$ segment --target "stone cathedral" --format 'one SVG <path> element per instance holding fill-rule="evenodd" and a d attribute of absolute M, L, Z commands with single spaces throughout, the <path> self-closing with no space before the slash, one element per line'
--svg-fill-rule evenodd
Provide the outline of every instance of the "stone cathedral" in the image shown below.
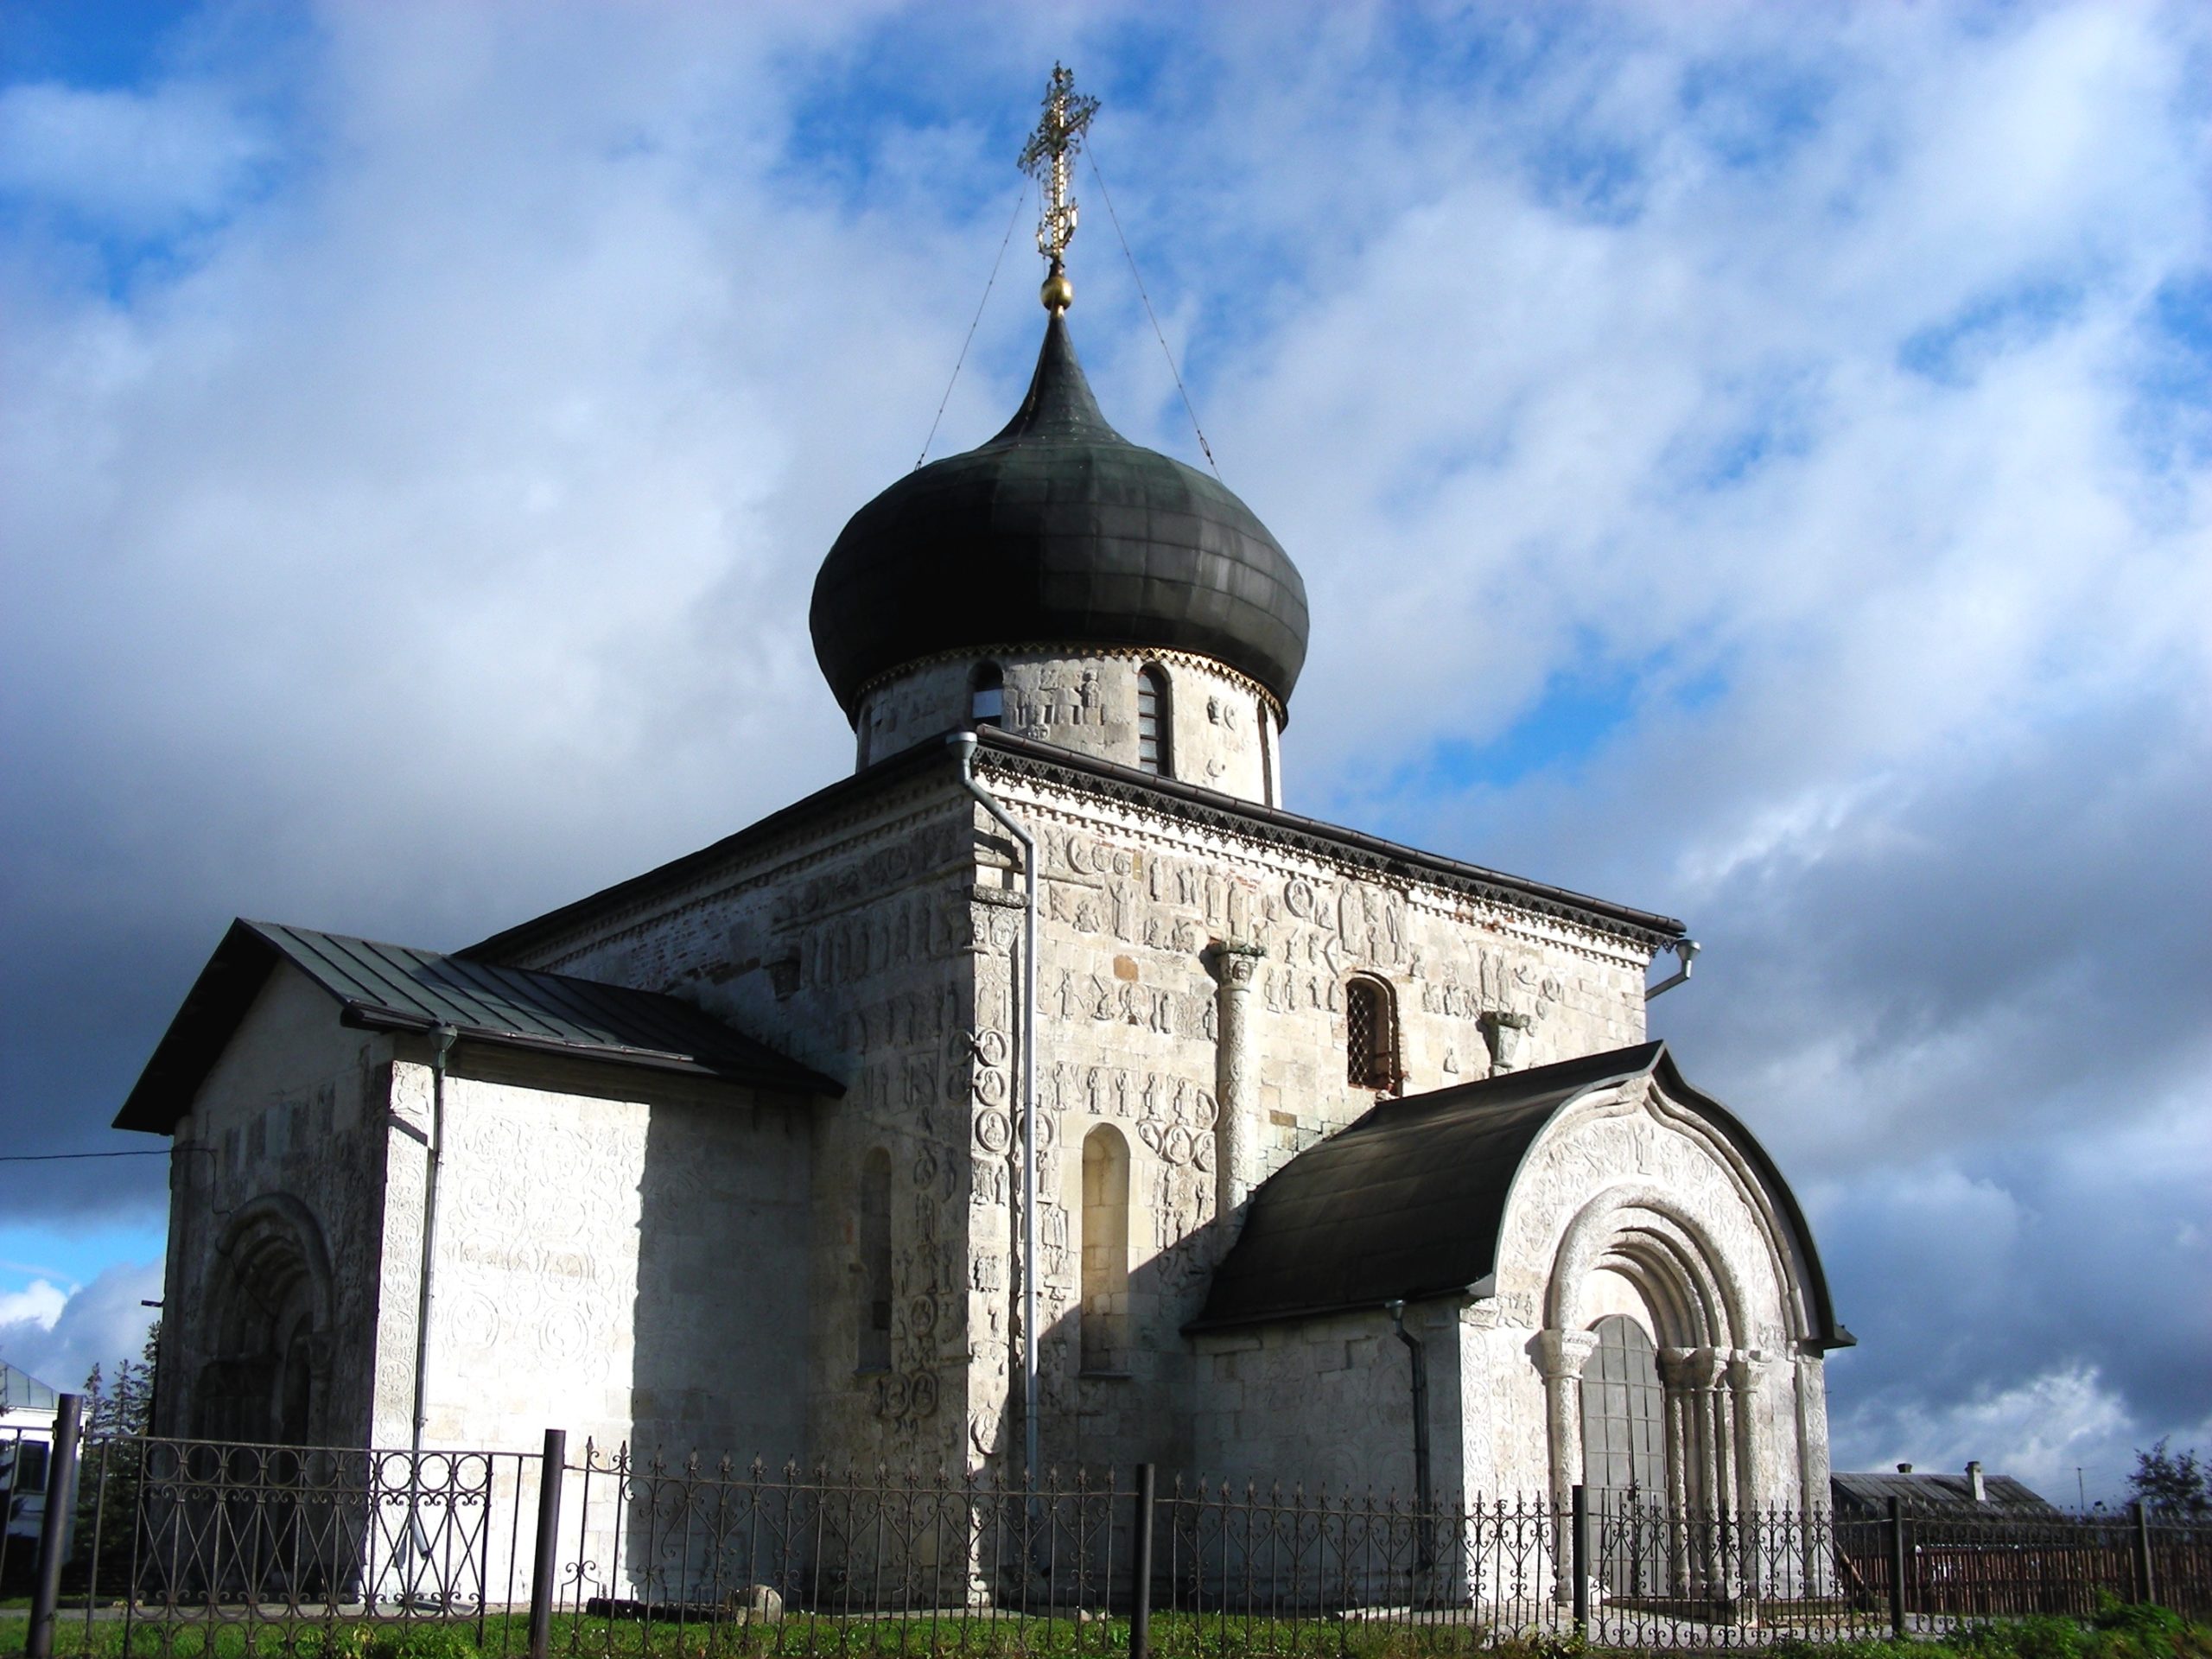
<path fill-rule="evenodd" d="M 1296 816 L 1282 807 L 1283 738 L 1310 620 L 1300 572 L 1250 508 L 1210 476 L 1118 435 L 1088 387 L 1068 326 L 1066 164 L 1084 112 L 1059 82 L 1032 150 L 1047 182 L 1046 328 L 1028 393 L 996 437 L 906 475 L 854 514 L 820 567 L 810 621 L 821 670 L 856 734 L 853 774 L 691 855 L 447 954 L 241 919 L 216 948 L 117 1119 L 174 1141 L 158 1431 L 305 1444 L 534 1447 L 544 1427 L 649 1448 L 948 1469 L 1127 1465 L 1471 1498 L 1626 1487 L 1694 1507 L 1826 1506 L 1828 1481 L 1823 1355 L 1845 1344 L 1803 1216 L 1770 1157 L 1644 1029 L 1654 958 L 1693 951 L 1679 922 Z"/>

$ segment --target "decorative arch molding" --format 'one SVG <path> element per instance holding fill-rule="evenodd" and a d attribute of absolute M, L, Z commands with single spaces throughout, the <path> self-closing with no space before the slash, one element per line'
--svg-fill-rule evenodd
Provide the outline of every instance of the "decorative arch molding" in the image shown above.
<path fill-rule="evenodd" d="M 1601 1268 L 1615 1272 L 1637 1286 L 1655 1319 L 1653 1335 L 1661 1346 L 1748 1346 L 1748 1300 L 1731 1262 L 1704 1227 L 1682 1209 L 1674 1194 L 1648 1182 L 1607 1186 L 1586 1204 L 1570 1222 L 1553 1259 L 1546 1290 L 1545 1322 L 1548 1328 L 1580 1332 L 1595 1318 L 1586 1308 L 1590 1274 Z"/>
<path fill-rule="evenodd" d="M 225 1438 L 307 1445 L 324 1436 L 334 1295 L 330 1254 L 320 1224 L 308 1205 L 289 1194 L 267 1193 L 250 1200 L 232 1213 L 214 1246 L 215 1269 L 208 1287 L 208 1322 L 214 1352 L 197 1379 L 195 1412 L 200 1433 Z"/>
<path fill-rule="evenodd" d="M 1835 1321 L 1823 1272 L 1800 1207 L 1764 1148 L 1724 1107 L 1683 1084 L 1661 1045 L 1652 1069 L 1617 1086 L 1593 1089 L 1562 1102 L 1533 1138 L 1516 1168 L 1500 1222 L 1497 1257 L 1502 1268 L 1516 1259 L 1528 1264 L 1521 1281 L 1550 1316 L 1560 1282 L 1551 1232 L 1520 1242 L 1538 1246 L 1534 1253 L 1508 1248 L 1516 1216 L 1526 1220 L 1538 1184 L 1563 1143 L 1599 1124 L 1616 1123 L 1627 1143 L 1617 1167 L 1634 1172 L 1634 1179 L 1608 1189 L 1626 1204 L 1637 1191 L 1657 1198 L 1656 1212 L 1695 1228 L 1706 1254 L 1729 1274 L 1732 1344 L 1775 1352 L 1816 1354 L 1853 1340 Z M 1725 1182 L 1737 1213 L 1747 1221 L 1755 1237 L 1758 1266 L 1720 1249 L 1703 1220 L 1692 1222 L 1663 1166 L 1671 1140 L 1693 1151 L 1703 1170 Z M 1775 1308 L 1757 1308 L 1744 1274 L 1762 1270 L 1779 1294 Z M 1551 1266 L 1541 1286 L 1530 1281 L 1540 1262 Z"/>
<path fill-rule="evenodd" d="M 1688 1090 L 1669 1090 L 1663 1065 L 1644 1075 L 1565 1101 L 1533 1139 L 1516 1175 L 1500 1240 L 1500 1264 L 1517 1258 L 1541 1327 L 1530 1350 L 1543 1378 L 1550 1482 L 1559 1503 L 1584 1478 L 1582 1371 L 1597 1344 L 1591 1327 L 1605 1312 L 1593 1275 L 1610 1274 L 1628 1284 L 1643 1304 L 1659 1355 L 1669 1503 L 1694 1511 L 1742 1513 L 1777 1499 L 1784 1472 L 1794 1461 L 1802 1482 L 1815 1456 L 1807 1445 L 1804 1363 L 1818 1372 L 1818 1356 L 1846 1334 L 1834 1325 L 1814 1248 L 1794 1201 L 1758 1145 L 1726 1111 Z M 1519 1244 L 1509 1246 L 1515 1211 L 1526 1199 Z M 1670 1570 L 1694 1578 L 1704 1567 L 1686 1557 Z"/>

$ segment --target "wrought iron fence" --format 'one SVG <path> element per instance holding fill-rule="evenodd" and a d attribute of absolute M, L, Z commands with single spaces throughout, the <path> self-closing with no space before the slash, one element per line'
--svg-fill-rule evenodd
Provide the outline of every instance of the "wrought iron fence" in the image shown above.
<path fill-rule="evenodd" d="M 486 1654 L 550 1655 L 1122 1652 L 1193 1659 L 1238 1653 L 1466 1652 L 1516 1637 L 1580 1635 L 1605 1648 L 1745 1647 L 1947 1629 L 2036 1612 L 2087 1617 L 2103 1598 L 2160 1600 L 2197 1618 L 2212 1618 L 2212 1529 L 2142 1515 L 1983 1522 L 1937 1515 L 1695 1514 L 1618 1492 L 1421 1506 L 1395 1497 L 1190 1480 L 1154 1487 L 1151 1472 L 1012 1481 L 985 1472 L 825 1471 L 586 1449 L 573 1459 L 556 1431 L 540 1452 L 302 1448 L 144 1438 L 74 1444 L 59 1433 L 45 1474 L 53 1497 L 26 1643 L 31 1655 L 368 1653 L 378 1625 L 437 1624 Z"/>

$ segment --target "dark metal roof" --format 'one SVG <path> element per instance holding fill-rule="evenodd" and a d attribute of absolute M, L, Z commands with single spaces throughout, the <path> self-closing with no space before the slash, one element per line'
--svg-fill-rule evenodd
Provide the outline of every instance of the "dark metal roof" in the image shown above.
<path fill-rule="evenodd" d="M 917 469 L 860 509 L 836 539 L 817 576 L 810 618 L 818 662 L 849 717 L 855 715 L 861 687 L 880 674 L 940 652 L 1032 644 L 1084 644 L 1200 652 L 1247 674 L 1286 705 L 1306 656 L 1309 621 L 1303 580 L 1280 545 L 1242 500 L 1206 474 L 1124 439 L 1103 420 L 1059 316 L 1050 320 L 1029 391 L 1011 423 L 985 445 Z"/>
<path fill-rule="evenodd" d="M 1877 1516 L 1885 1513 L 1889 1498 L 1896 1497 L 1906 1511 L 1922 1516 L 1951 1518 L 2053 1519 L 2063 1512 L 2014 1478 L 1985 1474 L 1983 1499 L 1974 1498 L 1969 1475 L 1914 1472 L 1835 1472 L 1831 1475 L 1832 1495 L 1839 1511 Z"/>
<path fill-rule="evenodd" d="M 803 1094 L 842 1094 L 842 1087 L 671 996 L 288 926 L 238 919 L 232 926 L 196 982 L 115 1121 L 115 1127 L 168 1134 L 183 1114 L 278 961 L 289 963 L 338 1001 L 343 1023 L 365 1029 L 419 1032 L 450 1026 L 466 1040 L 707 1077 Z"/>
<path fill-rule="evenodd" d="M 1510 1187 L 1527 1154 L 1546 1125 L 1575 1097 L 1656 1073 L 1669 1096 L 1694 1104 L 1743 1150 L 1760 1172 L 1796 1236 L 1806 1263 L 1816 1335 L 1833 1347 L 1852 1341 L 1835 1322 L 1813 1240 L 1791 1194 L 1764 1152 L 1726 1109 L 1684 1084 L 1662 1042 L 1651 1042 L 1382 1103 L 1346 1129 L 1299 1154 L 1257 1189 L 1240 1236 L 1215 1273 L 1206 1305 L 1188 1329 L 1197 1331 L 1294 1319 L 1477 1290 L 1492 1278 Z"/>
<path fill-rule="evenodd" d="M 975 732 L 987 772 L 1029 777 L 1159 811 L 1227 834 L 1255 836 L 1387 879 L 1423 880 L 1609 931 L 1656 950 L 1683 935 L 1684 925 L 1677 919 L 1407 847 L 1360 832 L 986 727 Z M 467 957 L 498 960 L 531 951 L 565 931 L 681 890 L 707 874 L 893 787 L 903 786 L 934 769 L 951 774 L 957 759 L 944 742 L 925 740 L 813 793 L 714 843 L 499 932 L 460 952 Z"/>

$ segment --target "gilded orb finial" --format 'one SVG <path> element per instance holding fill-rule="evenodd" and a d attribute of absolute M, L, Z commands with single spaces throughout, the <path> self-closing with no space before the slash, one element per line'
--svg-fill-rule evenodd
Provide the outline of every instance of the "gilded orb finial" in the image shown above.
<path fill-rule="evenodd" d="M 1048 273 L 1039 294 L 1043 305 L 1056 315 L 1065 311 L 1072 302 L 1073 289 L 1065 270 L 1065 253 L 1077 226 L 1077 207 L 1071 192 L 1071 162 L 1098 104 L 1096 98 L 1075 93 L 1073 72 L 1056 62 L 1043 103 L 1044 115 L 1020 155 L 1020 166 L 1044 187 L 1045 200 L 1037 235 L 1038 250 L 1048 260 Z"/>

